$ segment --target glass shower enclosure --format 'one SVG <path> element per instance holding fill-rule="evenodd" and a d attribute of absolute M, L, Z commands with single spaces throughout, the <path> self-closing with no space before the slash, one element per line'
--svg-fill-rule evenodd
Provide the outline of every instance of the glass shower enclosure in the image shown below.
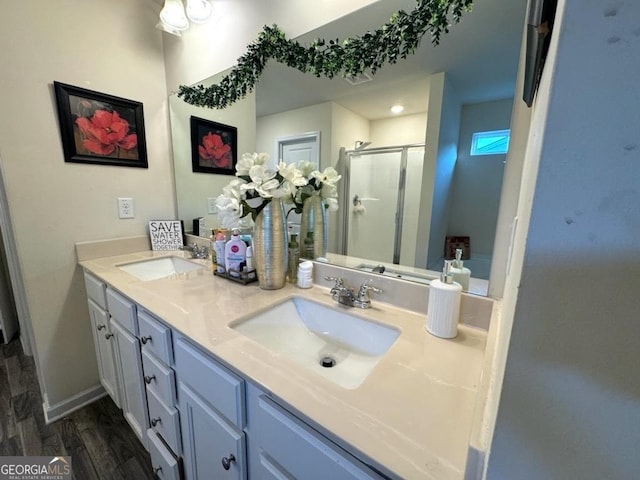
<path fill-rule="evenodd" d="M 345 192 L 342 203 L 343 220 L 342 253 L 349 256 L 389 263 L 415 266 L 417 243 L 416 244 L 424 157 L 424 144 L 405 145 L 345 151 Z"/>

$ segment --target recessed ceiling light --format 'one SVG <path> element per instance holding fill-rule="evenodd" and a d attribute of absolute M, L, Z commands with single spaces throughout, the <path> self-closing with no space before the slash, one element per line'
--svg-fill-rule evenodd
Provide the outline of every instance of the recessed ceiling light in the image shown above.
<path fill-rule="evenodd" d="M 390 111 L 394 114 L 398 114 L 404 111 L 404 106 L 402 105 L 393 105 L 390 109 Z"/>

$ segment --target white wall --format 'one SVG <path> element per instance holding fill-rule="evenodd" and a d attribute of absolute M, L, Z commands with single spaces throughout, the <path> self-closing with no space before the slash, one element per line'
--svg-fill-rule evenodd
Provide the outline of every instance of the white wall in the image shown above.
<path fill-rule="evenodd" d="M 441 84 L 441 106 L 439 116 L 432 115 L 430 108 L 427 129 L 427 137 L 431 138 L 430 130 L 437 128 L 437 154 L 435 164 L 433 195 L 429 235 L 427 265 L 427 269 L 434 269 L 433 265 L 437 265 L 444 253 L 445 238 L 447 234 L 447 227 L 451 202 L 453 175 L 457 157 L 457 150 L 460 121 L 461 104 L 456 92 L 444 73 L 431 76 L 438 77 Z M 432 96 L 438 94 L 436 89 L 432 88 L 430 92 L 430 104 Z M 423 176 L 429 174 L 428 169 L 423 169 Z M 421 215 L 426 218 L 426 211 Z M 431 145 L 427 145 L 428 153 Z M 423 178 L 423 187 L 426 187 Z M 417 251 L 416 257 L 420 256 Z"/>
<path fill-rule="evenodd" d="M 373 144 L 366 148 L 376 148 L 388 146 L 394 146 L 419 143 L 423 144 L 425 140 L 425 136 L 427 121 L 426 112 L 416 114 L 406 115 L 371 121 L 371 134 L 370 139 Z M 429 87 L 425 86 L 425 89 Z"/>
<path fill-rule="evenodd" d="M 194 116 L 232 126 L 237 127 L 237 154 L 239 159 L 244 152 L 256 152 L 256 133 L 255 96 L 252 92 L 245 98 L 222 110 L 197 107 L 187 104 L 175 95 L 169 96 L 172 146 L 178 215 L 185 223 L 185 229 L 191 231 L 193 218 L 204 217 L 207 229 L 219 226 L 219 220 L 217 214 L 209 214 L 207 199 L 221 194 L 224 187 L 233 179 L 235 175 L 223 175 L 197 172 L 193 172 L 192 163 L 190 117 Z"/>
<path fill-rule="evenodd" d="M 331 112 L 332 106 L 331 102 L 324 103 L 257 118 L 256 123 L 256 151 L 269 153 L 277 166 L 279 159 L 274 158 L 277 138 L 294 136 L 316 131 L 320 132 L 320 166 L 329 165 L 331 156 Z"/>
<path fill-rule="evenodd" d="M 487 478 L 550 479 L 637 478 L 640 467 L 637 447 L 640 443 L 640 385 L 635 374 L 640 358 L 637 291 L 640 286 L 640 194 L 637 183 L 640 176 L 640 119 L 635 108 L 628 107 L 639 99 L 637 84 L 640 66 L 635 60 L 640 49 L 640 36 L 636 19 L 640 18 L 640 3 L 628 0 L 604 8 L 598 0 L 560 0 L 554 36 L 540 91 L 534 105 L 523 186 L 524 200 L 533 202 L 527 238 L 520 231 L 514 261 L 523 268 L 520 278 L 507 278 L 505 304 L 517 298 L 502 392 L 489 463 Z M 530 165 L 540 163 L 534 190 L 531 186 Z"/>
<path fill-rule="evenodd" d="M 120 0 L 50 1 L 28 0 L 3 4 L 0 20 L 0 63 L 4 66 L 0 79 L 0 99 L 4 109 L 0 120 L 0 152 L 2 156 L 7 194 L 35 339 L 37 366 L 46 403 L 55 404 L 99 383 L 81 270 L 76 265 L 74 242 L 141 234 L 150 218 L 172 218 L 175 213 L 169 142 L 169 131 L 161 32 L 155 29 L 158 10 L 153 2 Z M 138 101 L 143 103 L 149 168 L 145 169 L 69 163 L 64 162 L 52 84 L 54 80 Z M 116 197 L 134 197 L 137 218 L 128 220 L 118 220 Z"/>
<path fill-rule="evenodd" d="M 496 155 L 470 156 L 472 136 L 474 132 L 509 129 L 513 99 L 462 105 L 460 132 L 452 190 L 452 199 L 448 222 L 448 234 L 470 236 L 472 257 L 477 254 L 490 256 L 493 248 L 506 154 Z"/>
<path fill-rule="evenodd" d="M 247 44 L 255 40 L 264 25 L 277 24 L 289 38 L 294 38 L 378 0 L 330 0 L 310 3 L 297 0 L 271 0 L 267 1 L 245 0 L 215 0 L 215 19 L 206 25 L 192 27 L 180 38 L 169 35 L 164 36 L 165 59 L 167 70 L 167 91 L 175 91 L 180 84 L 193 84 L 236 64 L 236 60 L 245 53 Z"/>

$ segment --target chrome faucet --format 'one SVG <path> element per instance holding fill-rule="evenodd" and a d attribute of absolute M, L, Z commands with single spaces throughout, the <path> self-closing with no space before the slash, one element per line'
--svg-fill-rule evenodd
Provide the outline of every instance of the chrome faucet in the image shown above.
<path fill-rule="evenodd" d="M 191 258 L 198 259 L 204 259 L 208 258 L 209 254 L 209 250 L 207 246 L 200 247 L 197 243 L 193 243 L 190 245 L 186 245 L 182 247 L 181 246 L 181 250 L 185 250 L 191 252 Z"/>
<path fill-rule="evenodd" d="M 343 279 L 338 277 L 325 277 L 325 280 L 334 281 L 335 283 L 330 292 L 333 299 L 343 305 L 365 309 L 371 308 L 370 292 L 377 293 L 381 293 L 382 289 L 370 285 L 370 280 L 365 281 L 360 288 L 357 295 L 354 290 L 346 286 Z"/>

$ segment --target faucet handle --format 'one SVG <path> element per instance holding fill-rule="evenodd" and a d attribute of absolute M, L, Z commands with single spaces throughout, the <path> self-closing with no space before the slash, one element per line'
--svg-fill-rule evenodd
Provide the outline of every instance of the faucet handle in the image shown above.
<path fill-rule="evenodd" d="M 325 280 L 330 281 L 334 281 L 335 283 L 334 287 L 332 288 L 339 288 L 343 286 L 344 286 L 344 282 L 343 278 L 339 277 L 326 276 L 325 279 Z"/>
<path fill-rule="evenodd" d="M 359 290 L 358 296 L 358 300 L 362 301 L 366 301 L 370 300 L 369 297 L 369 292 L 376 294 L 382 293 L 383 290 L 370 284 L 372 280 L 370 279 L 365 281 L 362 285 Z"/>

